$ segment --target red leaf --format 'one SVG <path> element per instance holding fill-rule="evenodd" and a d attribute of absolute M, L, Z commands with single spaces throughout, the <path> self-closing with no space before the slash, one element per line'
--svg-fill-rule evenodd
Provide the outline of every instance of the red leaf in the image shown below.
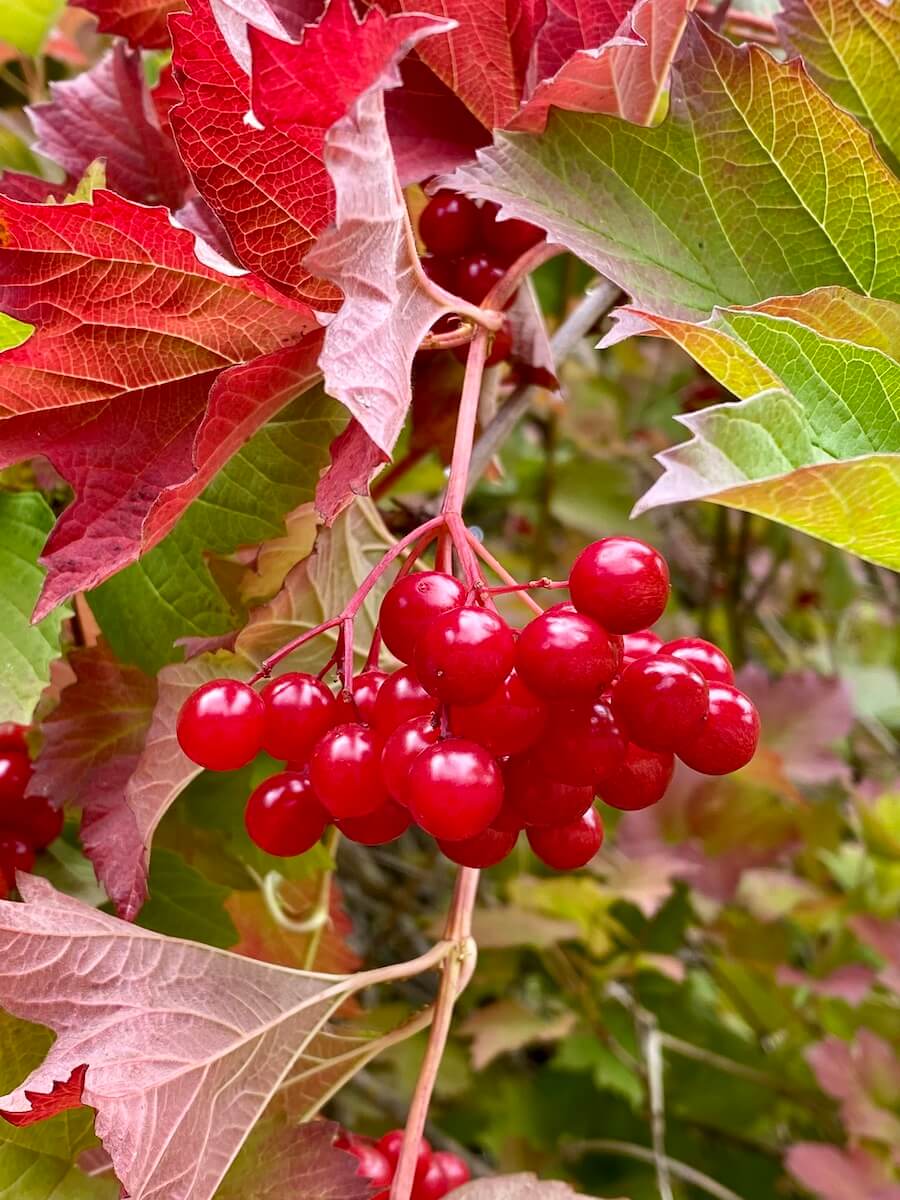
<path fill-rule="evenodd" d="M 886 965 L 879 977 L 884 985 L 900 995 L 900 920 L 885 920 L 870 916 L 861 915 L 851 918 L 849 923 L 855 934 L 885 960 Z"/>
<path fill-rule="evenodd" d="M 78 0 L 77 7 L 86 9 L 97 17 L 99 31 L 106 33 L 117 34 L 127 39 L 132 45 L 147 48 L 164 48 L 169 42 L 167 19 L 171 13 L 183 11 L 187 7 L 186 0 Z"/>
<path fill-rule="evenodd" d="M 48 1093 L 42 1093 L 26 1090 L 24 1094 L 31 1106 L 29 1111 L 18 1113 L 1 1112 L 0 1116 L 10 1124 L 17 1127 L 23 1127 L 54 1116 L 62 1112 L 82 1105 L 82 1095 L 85 1077 L 88 1068 L 86 1064 L 80 1064 L 74 1068 L 66 1080 L 53 1083 L 52 1090 Z"/>
<path fill-rule="evenodd" d="M 229 53 L 226 42 L 206 0 L 193 0 L 192 12 L 172 17 L 174 76 L 184 100 L 169 111 L 176 143 L 197 187 L 226 228 L 239 261 L 287 295 L 313 303 L 322 310 L 335 308 L 340 299 L 332 286 L 312 277 L 302 261 L 318 233 L 330 222 L 333 206 L 331 187 L 319 152 L 308 149 L 275 128 L 260 128 L 246 117 L 251 108 L 249 79 Z"/>
<path fill-rule="evenodd" d="M 889 1183 L 884 1165 L 860 1148 L 845 1152 L 836 1146 L 820 1143 L 799 1143 L 790 1148 L 786 1157 L 786 1168 L 801 1184 L 822 1200 L 900 1200 L 900 1186 Z"/>
<path fill-rule="evenodd" d="M 169 137 L 162 132 L 146 85 L 139 52 L 131 51 L 121 41 L 91 69 L 71 80 L 50 85 L 52 100 L 32 107 L 29 114 L 38 139 L 34 149 L 62 166 L 71 177 L 79 178 L 94 159 L 105 159 L 107 182 L 110 189 L 130 199 L 149 204 L 163 204 L 173 209 L 180 206 L 191 180 Z"/>
<path fill-rule="evenodd" d="M 73 188 L 70 183 L 57 184 L 18 171 L 3 171 L 0 175 L 0 194 L 15 200 L 42 204 L 50 197 L 58 201 L 63 201 Z"/>

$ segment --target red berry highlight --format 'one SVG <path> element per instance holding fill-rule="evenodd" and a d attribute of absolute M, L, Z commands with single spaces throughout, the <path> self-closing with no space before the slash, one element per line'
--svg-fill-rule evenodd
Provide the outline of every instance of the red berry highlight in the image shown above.
<path fill-rule="evenodd" d="M 176 730 L 179 743 L 185 754 L 194 762 L 207 769 L 220 771 L 237 769 L 251 762 L 261 749 L 265 732 L 266 709 L 262 698 L 246 683 L 229 679 L 217 679 L 204 684 L 189 697 L 179 713 Z"/>
<path fill-rule="evenodd" d="M 580 553 L 570 572 L 569 585 L 572 602 L 578 610 L 592 617 L 609 631 L 624 634 L 640 630 L 658 620 L 666 606 L 669 592 L 669 574 L 665 559 L 654 549 L 638 539 L 617 536 L 605 538 L 591 544 Z"/>
<path fill-rule="evenodd" d="M 430 747 L 416 758 L 409 773 L 407 793 L 409 808 L 416 822 L 435 838 L 456 841 L 473 837 L 486 829 L 499 813 L 503 802 L 503 783 L 500 770 L 495 760 L 482 746 L 464 739 L 451 738 Z"/>
<path fill-rule="evenodd" d="M 5 820 L 8 814 L 15 814 L 31 779 L 32 765 L 26 752 L 15 750 L 8 750 L 0 754 L 0 820 Z"/>
<path fill-rule="evenodd" d="M 305 760 L 317 740 L 338 721 L 339 708 L 336 698 L 325 684 L 309 673 L 288 673 L 270 681 L 260 692 L 266 711 L 263 749 L 275 759 Z"/>
<path fill-rule="evenodd" d="M 661 647 L 660 652 L 674 656 L 691 665 L 711 683 L 734 684 L 734 670 L 728 658 L 717 646 L 703 639 L 687 637 L 670 641 Z"/>
<path fill-rule="evenodd" d="M 403 663 L 412 663 L 418 640 L 430 624 L 437 616 L 464 605 L 467 592 L 463 584 L 452 576 L 443 572 L 426 571 L 408 574 L 395 582 L 385 595 L 380 608 L 379 625 L 384 645 Z"/>
<path fill-rule="evenodd" d="M 597 778 L 614 769 L 625 759 L 627 740 L 607 703 L 598 700 L 595 704 L 555 709 L 544 736 L 532 752 L 534 762 L 545 776 L 563 783 L 579 786 L 592 785 Z"/>
<path fill-rule="evenodd" d="M 0 723 L 0 751 L 16 750 L 27 754 L 28 750 L 25 736 L 27 731 L 27 727 L 13 722 Z"/>
<path fill-rule="evenodd" d="M 266 853 L 283 857 L 298 855 L 306 852 L 318 842 L 330 821 L 329 815 L 318 800 L 310 781 L 306 776 L 290 772 L 281 772 L 263 781 L 250 795 L 245 810 L 245 825 L 251 840 Z"/>
<path fill-rule="evenodd" d="M 614 769 L 600 778 L 597 784 L 597 794 L 605 804 L 624 811 L 637 811 L 657 803 L 665 793 L 674 772 L 674 759 L 671 753 L 648 750 L 632 743 L 628 745 L 624 760 Z"/>
<path fill-rule="evenodd" d="M 401 836 L 411 824 L 411 818 L 408 811 L 393 800 L 389 800 L 372 813 L 345 819 L 334 822 L 341 833 L 356 843 L 373 846 L 389 843 Z"/>
<path fill-rule="evenodd" d="M 450 1192 L 460 1187 L 471 1179 L 471 1174 L 467 1165 L 461 1158 L 451 1152 L 443 1151 L 436 1151 L 433 1155 L 433 1161 L 437 1161 L 442 1167 Z"/>
<path fill-rule="evenodd" d="M 357 716 L 361 722 L 368 724 L 372 722 L 376 700 L 382 686 L 388 677 L 388 672 L 378 669 L 369 669 L 354 678 L 352 686 L 353 705 L 355 713 L 345 711 L 342 715 L 344 719 L 341 723 L 348 721 L 352 724 Z"/>
<path fill-rule="evenodd" d="M 624 671 L 613 692 L 613 711 L 631 740 L 644 748 L 660 751 L 677 751 L 698 733 L 708 711 L 709 686 L 703 676 L 686 662 L 668 655 L 659 654 L 633 661 Z"/>
<path fill-rule="evenodd" d="M 321 803 L 334 819 L 358 817 L 371 813 L 382 806 L 389 798 L 381 773 L 381 756 L 384 741 L 376 732 L 361 724 L 347 723 L 330 730 L 317 744 L 310 759 L 309 775 L 314 790 Z"/>
<path fill-rule="evenodd" d="M 381 769 L 385 785 L 393 798 L 403 804 L 407 803 L 410 770 L 415 760 L 422 752 L 440 740 L 440 728 L 430 715 L 413 719 L 396 728 L 386 741 L 382 752 Z"/>
<path fill-rule="evenodd" d="M 620 664 L 620 650 L 606 631 L 594 619 L 577 612 L 559 608 L 536 617 L 523 629 L 516 645 L 515 659 L 517 672 L 532 691 L 544 698 L 573 701 L 592 698 L 615 676 Z"/>
<path fill-rule="evenodd" d="M 642 630 L 637 632 L 623 635 L 623 666 L 636 659 L 660 652 L 663 646 L 662 639 L 650 630 Z"/>
<path fill-rule="evenodd" d="M 480 304 L 505 273 L 504 265 L 489 255 L 482 252 L 477 252 L 460 259 L 455 268 L 455 293 L 472 304 Z"/>
<path fill-rule="evenodd" d="M 582 816 L 567 824 L 547 827 L 531 827 L 526 831 L 529 843 L 536 856 L 548 866 L 557 870 L 574 870 L 586 865 L 595 855 L 603 842 L 603 828 L 601 820 L 594 809 L 590 808 Z"/>
<path fill-rule="evenodd" d="M 416 1180 L 413 1190 L 411 1200 L 441 1200 L 449 1192 L 449 1185 L 442 1167 L 432 1157 L 423 1173 Z"/>
<path fill-rule="evenodd" d="M 677 751 L 679 757 L 692 769 L 709 775 L 724 775 L 740 769 L 753 758 L 758 744 L 760 731 L 759 715 L 753 702 L 743 693 L 729 684 L 712 684 L 709 690 L 709 707 L 708 714 L 699 731 L 692 739 L 680 745 Z"/>
<path fill-rule="evenodd" d="M 450 715 L 450 726 L 455 734 L 479 743 L 497 757 L 520 753 L 534 744 L 544 731 L 548 717 L 547 706 L 525 684 L 514 669 L 500 685 L 485 699 L 479 703 L 454 707 Z"/>
<path fill-rule="evenodd" d="M 453 704 L 473 704 L 485 699 L 500 685 L 512 668 L 515 654 L 515 641 L 511 630 L 498 614 L 488 609 L 466 605 L 443 614 L 431 622 L 418 643 L 415 661 L 416 673 L 427 691 L 445 702 Z"/>
<path fill-rule="evenodd" d="M 419 221 L 419 235 L 426 246 L 434 254 L 451 257 L 463 254 L 475 247 L 478 237 L 479 212 L 474 203 L 466 197 L 448 190 L 441 190 L 432 197 L 421 214 Z"/>
<path fill-rule="evenodd" d="M 426 716 L 434 713 L 436 706 L 435 698 L 422 687 L 412 667 L 407 667 L 391 673 L 380 688 L 373 708 L 372 725 L 386 737 L 400 725 L 419 716 Z"/>

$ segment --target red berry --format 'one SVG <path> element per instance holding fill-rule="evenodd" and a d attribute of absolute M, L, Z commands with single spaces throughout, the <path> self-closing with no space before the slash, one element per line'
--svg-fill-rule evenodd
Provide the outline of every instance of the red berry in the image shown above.
<path fill-rule="evenodd" d="M 499 813 L 492 823 L 491 828 L 501 832 L 518 834 L 524 828 L 526 823 L 516 807 L 510 803 L 508 794 L 505 789 L 504 802 Z M 504 781 L 505 779 L 505 767 L 504 770 Z"/>
<path fill-rule="evenodd" d="M 465 196 L 446 190 L 441 190 L 432 197 L 421 214 L 419 221 L 419 232 L 422 242 L 435 254 L 450 257 L 465 253 L 475 246 L 478 236 L 478 210 L 474 203 Z"/>
<path fill-rule="evenodd" d="M 263 781 L 250 795 L 245 810 L 245 824 L 250 838 L 259 848 L 272 855 L 287 857 L 304 853 L 319 841 L 330 820 L 329 815 L 319 801 L 307 776 L 289 772 L 281 772 Z"/>
<path fill-rule="evenodd" d="M 613 712 L 631 740 L 644 748 L 661 751 L 674 751 L 698 733 L 708 710 L 708 685 L 703 676 L 686 662 L 668 655 L 659 654 L 636 660 L 625 669 L 613 692 Z"/>
<path fill-rule="evenodd" d="M 375 702 L 382 686 L 388 677 L 388 672 L 374 668 L 365 671 L 354 678 L 352 686 L 354 712 L 348 711 L 345 706 L 344 712 L 340 715 L 344 718 L 342 723 L 355 723 L 356 719 L 366 724 L 370 724 L 373 718 Z"/>
<path fill-rule="evenodd" d="M 360 844 L 373 846 L 389 843 L 404 833 L 411 823 L 411 817 L 406 809 L 392 800 L 388 801 L 373 812 L 365 815 L 337 821 L 335 823 L 340 832 L 352 841 Z"/>
<path fill-rule="evenodd" d="M 194 691 L 182 707 L 177 720 L 177 737 L 182 750 L 192 761 L 207 769 L 221 771 L 240 768 L 253 760 L 262 747 L 265 730 L 265 705 L 260 695 L 245 683 L 229 679 L 211 680 Z"/>
<path fill-rule="evenodd" d="M 432 255 L 425 255 L 420 260 L 422 268 L 426 276 L 440 287 L 449 292 L 454 294 L 455 286 L 455 266 L 451 259 L 445 257 Z"/>
<path fill-rule="evenodd" d="M 61 809 L 57 807 L 46 796 L 25 796 L 14 814 L 10 814 L 9 825 L 29 842 L 36 851 L 45 849 L 61 834 L 64 823 L 64 815 Z"/>
<path fill-rule="evenodd" d="M 486 367 L 494 366 L 507 360 L 510 356 L 513 344 L 512 333 L 508 321 L 504 321 L 503 325 L 494 335 L 485 362 Z M 463 363 L 467 362 L 469 350 L 469 345 L 465 344 L 453 348 L 453 353 L 458 360 Z"/>
<path fill-rule="evenodd" d="M 648 807 L 659 801 L 665 793 L 673 775 L 674 759 L 672 753 L 647 750 L 630 742 L 627 749 L 624 761 L 617 767 L 600 778 L 596 786 L 598 796 L 604 803 L 624 811 L 637 811 Z"/>
<path fill-rule="evenodd" d="M 288 673 L 270 681 L 260 693 L 266 707 L 266 720 L 263 749 L 275 759 L 305 760 L 317 740 L 337 722 L 339 711 L 337 700 L 325 684 L 311 674 Z"/>
<path fill-rule="evenodd" d="M 505 273 L 505 268 L 499 261 L 484 253 L 472 253 L 458 261 L 455 271 L 455 293 L 472 304 L 480 304 Z"/>
<path fill-rule="evenodd" d="M 608 630 L 623 634 L 636 631 L 654 623 L 662 614 L 667 602 L 669 590 L 669 574 L 665 560 L 657 551 L 642 541 L 628 537 L 616 536 L 599 540 L 586 547 L 577 558 L 570 573 L 569 586 L 573 603 L 578 610 L 591 616 Z"/>
<path fill-rule="evenodd" d="M 482 747 L 473 742 L 462 739 L 453 738 L 438 743 L 426 750 L 416 758 L 409 773 L 408 786 L 408 803 L 414 819 L 427 832 L 438 839 L 459 840 L 472 837 L 486 829 L 500 812 L 503 800 L 503 784 L 501 772 L 494 758 Z"/>
<path fill-rule="evenodd" d="M 440 1164 L 432 1157 L 427 1167 L 421 1176 L 417 1176 L 412 1192 L 411 1200 L 443 1200 L 451 1188 Z"/>
<path fill-rule="evenodd" d="M 393 1165 L 381 1149 L 368 1139 L 350 1135 L 346 1145 L 341 1147 L 357 1158 L 359 1165 L 356 1175 L 368 1179 L 375 1187 L 384 1187 L 391 1184 L 394 1171 Z"/>
<path fill-rule="evenodd" d="M 389 798 L 380 770 L 383 739 L 373 730 L 360 724 L 349 723 L 341 725 L 326 733 L 316 746 L 310 760 L 310 778 L 315 792 L 322 804 L 335 820 L 363 816 L 381 807 Z"/>
<path fill-rule="evenodd" d="M 32 766 L 27 754 L 17 750 L 11 750 L 0 753 L 0 819 L 5 820 L 7 814 L 14 814 L 23 798 L 32 774 Z"/>
<path fill-rule="evenodd" d="M 601 700 L 591 705 L 558 708 L 553 713 L 545 735 L 532 751 L 533 760 L 543 775 L 566 784 L 581 786 L 592 785 L 599 776 L 612 770 L 624 760 L 627 740 L 615 719 L 609 705 Z"/>
<path fill-rule="evenodd" d="M 440 740 L 440 727 L 430 715 L 413 719 L 396 728 L 386 741 L 382 753 L 381 767 L 383 779 L 392 797 L 403 805 L 407 803 L 409 773 L 416 758 L 425 750 Z"/>
<path fill-rule="evenodd" d="M 379 1148 L 386 1157 L 391 1165 L 395 1170 L 401 1153 L 404 1137 L 404 1130 L 392 1130 L 385 1134 L 377 1143 Z M 419 1146 L 415 1176 L 417 1180 L 423 1175 L 432 1158 L 432 1149 L 428 1141 L 423 1136 Z"/>
<path fill-rule="evenodd" d="M 650 630 L 642 630 L 637 632 L 624 635 L 623 640 L 623 664 L 627 665 L 630 661 L 657 653 L 661 650 L 663 644 L 661 638 Z"/>
<path fill-rule="evenodd" d="M 604 629 L 591 618 L 580 613 L 559 610 L 546 612 L 534 618 L 521 632 L 516 647 L 516 667 L 523 680 L 534 692 L 543 697 L 573 701 L 594 697 L 616 674 L 620 661 L 618 648 Z"/>
<path fill-rule="evenodd" d="M 518 839 L 518 831 L 501 830 L 491 826 L 475 836 L 457 841 L 438 839 L 438 845 L 445 857 L 457 864 L 474 868 L 487 868 L 497 864 L 511 853 Z"/>
<path fill-rule="evenodd" d="M 438 1151 L 433 1154 L 433 1160 L 439 1162 L 443 1170 L 451 1192 L 460 1187 L 471 1179 L 471 1174 L 467 1165 L 461 1158 L 451 1152 L 443 1151 Z"/>
<path fill-rule="evenodd" d="M 372 723 L 376 729 L 386 737 L 400 725 L 416 717 L 434 714 L 436 706 L 435 699 L 422 687 L 412 667 L 405 667 L 389 675 L 380 689 L 373 710 Z"/>
<path fill-rule="evenodd" d="M 423 686 L 433 695 L 450 704 L 473 704 L 485 699 L 498 687 L 512 669 L 515 652 L 515 641 L 512 631 L 503 619 L 492 610 L 467 605 L 445 613 L 433 620 L 419 640 L 415 660 L 416 672 Z"/>
<path fill-rule="evenodd" d="M 29 872 L 33 868 L 35 860 L 35 851 L 24 839 L 14 832 L 5 830 L 0 832 L 0 872 L 8 889 L 12 889 L 15 885 L 15 876 L 17 871 Z"/>
<path fill-rule="evenodd" d="M 674 656 L 691 665 L 711 683 L 734 684 L 734 670 L 726 655 L 714 644 L 700 638 L 687 637 L 671 641 L 662 646 L 660 652 Z"/>
<path fill-rule="evenodd" d="M 678 746 L 677 755 L 690 767 L 697 771 L 711 775 L 724 775 L 740 769 L 752 759 L 758 745 L 760 729 L 759 715 L 753 702 L 738 689 L 728 684 L 712 684 L 709 689 L 709 708 L 708 715 L 696 736 Z"/>
<path fill-rule="evenodd" d="M 574 786 L 549 779 L 540 772 L 530 754 L 509 759 L 504 768 L 506 805 L 500 819 L 505 819 L 505 808 L 512 809 L 525 825 L 534 826 L 564 825 L 579 818 L 593 803 L 593 788 L 589 786 Z"/>
<path fill-rule="evenodd" d="M 0 723 L 0 751 L 16 750 L 27 754 L 28 750 L 25 736 L 28 727 L 12 722 Z"/>
<path fill-rule="evenodd" d="M 398 658 L 407 664 L 413 661 L 418 640 L 425 630 L 437 616 L 464 605 L 466 596 L 465 586 L 451 575 L 434 570 L 406 575 L 393 584 L 382 601 L 379 617 L 379 625 L 384 645 Z"/>
<path fill-rule="evenodd" d="M 541 229 L 530 223 L 516 218 L 497 220 L 499 206 L 491 202 L 485 202 L 479 210 L 479 227 L 481 239 L 487 249 L 504 265 L 510 265 L 526 251 L 543 239 L 545 235 Z"/>
<path fill-rule="evenodd" d="M 479 743 L 498 757 L 522 752 L 535 743 L 541 735 L 547 722 L 547 707 L 522 681 L 514 669 L 494 692 L 480 703 L 453 707 L 450 714 L 450 726 L 455 734 Z"/>
<path fill-rule="evenodd" d="M 582 816 L 568 824 L 549 827 L 530 827 L 527 831 L 527 836 L 533 852 L 547 865 L 557 870 L 573 870 L 583 866 L 591 860 L 600 848 L 603 840 L 603 827 L 599 817 L 593 808 L 589 808 Z"/>

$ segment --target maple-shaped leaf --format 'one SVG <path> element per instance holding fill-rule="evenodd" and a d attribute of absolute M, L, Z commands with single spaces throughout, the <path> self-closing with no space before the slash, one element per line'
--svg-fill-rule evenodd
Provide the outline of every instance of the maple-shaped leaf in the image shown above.
<path fill-rule="evenodd" d="M 37 137 L 34 149 L 60 165 L 74 179 L 80 178 L 93 160 L 103 159 L 109 188 L 129 199 L 148 204 L 162 204 L 174 210 L 182 205 L 191 179 L 169 136 L 162 131 L 144 76 L 140 55 L 120 42 L 89 70 L 70 80 L 50 84 L 51 100 L 30 107 L 29 115 Z"/>
<path fill-rule="evenodd" d="M 96 16 L 99 30 L 104 33 L 116 34 L 128 40 L 132 45 L 149 49 L 165 48 L 169 42 L 167 21 L 170 14 L 182 11 L 187 7 L 186 0 L 78 0 L 77 7 L 86 9 Z"/>
<path fill-rule="evenodd" d="M 73 592 L 98 584 L 161 539 L 217 467 L 288 397 L 283 392 L 286 364 L 299 392 L 315 379 L 319 334 L 309 308 L 282 297 L 260 281 L 208 267 L 197 259 L 191 234 L 172 225 L 165 209 L 139 206 L 101 190 L 90 205 L 30 205 L 0 198 L 0 218 L 6 234 L 0 253 L 0 308 L 36 327 L 30 339 L 0 356 L 0 403 L 9 415 L 0 424 L 0 461 L 4 466 L 43 453 L 74 488 L 77 497 L 58 522 L 43 554 L 49 572 L 35 615 L 40 617 Z M 250 364 L 257 390 L 249 395 L 240 378 L 244 364 Z"/>
<path fill-rule="evenodd" d="M 50 1026 L 57 1036 L 44 1061 L 19 1088 L 0 1100 L 0 1112 L 10 1123 L 23 1125 L 83 1103 L 97 1110 L 95 1126 L 125 1193 L 137 1200 L 209 1200 L 250 1130 L 283 1080 L 303 1057 L 305 1048 L 336 1007 L 363 985 L 415 973 L 426 961 L 350 977 L 305 974 L 137 928 L 61 894 L 43 880 L 19 875 L 19 888 L 25 903 L 0 903 L 0 1004 L 15 1015 Z"/>

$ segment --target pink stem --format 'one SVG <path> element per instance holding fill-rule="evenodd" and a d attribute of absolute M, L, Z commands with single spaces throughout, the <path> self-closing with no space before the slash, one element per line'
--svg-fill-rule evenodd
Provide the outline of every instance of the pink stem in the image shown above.
<path fill-rule="evenodd" d="M 555 590 L 568 588 L 568 580 L 562 581 L 554 581 L 547 578 L 518 583 L 501 586 L 486 586 L 479 588 L 482 593 L 493 595 L 500 595 L 533 590 Z"/>
<path fill-rule="evenodd" d="M 483 375 L 488 349 L 488 331 L 480 328 L 470 344 L 461 396 L 447 490 L 442 507 L 442 514 L 461 514 L 466 490 Z"/>
<path fill-rule="evenodd" d="M 518 591 L 522 593 L 523 602 L 531 608 L 538 615 L 542 614 L 544 610 L 529 596 L 527 592 L 489 551 L 475 538 L 469 533 L 468 537 L 471 547 L 481 560 L 501 579 L 514 591 Z"/>

